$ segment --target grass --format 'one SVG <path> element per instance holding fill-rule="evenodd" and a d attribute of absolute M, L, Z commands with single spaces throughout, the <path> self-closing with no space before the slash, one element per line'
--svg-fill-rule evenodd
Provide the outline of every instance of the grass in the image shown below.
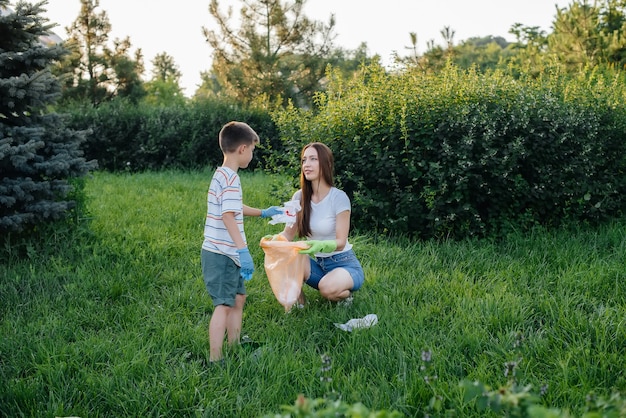
<path fill-rule="evenodd" d="M 350 237 L 366 272 L 366 282 L 350 307 L 339 307 L 322 299 L 307 287 L 308 306 L 287 314 L 273 296 L 262 267 L 263 253 L 257 244 L 261 237 L 281 230 L 256 217 L 246 219 L 246 232 L 257 267 L 254 279 L 247 283 L 248 299 L 244 310 L 243 333 L 265 344 L 256 354 L 233 348 L 224 367 L 209 367 L 207 327 L 213 307 L 202 282 L 199 258 L 208 183 L 211 171 L 191 173 L 97 174 L 86 183 L 90 218 L 77 231 L 50 233 L 42 244 L 29 247 L 26 257 L 16 257 L 7 246 L 0 269 L 0 416 L 50 417 L 61 416 L 99 417 L 154 416 L 181 417 L 255 417 L 279 413 L 282 405 L 293 405 L 299 393 L 309 398 L 333 397 L 351 404 L 361 402 L 373 410 L 395 410 L 406 416 L 442 415 L 454 410 L 457 416 L 486 416 L 462 396 L 461 380 L 476 380 L 496 388 L 514 381 L 545 392 L 538 402 L 580 416 L 585 410 L 589 393 L 606 396 L 626 389 L 626 223 L 620 222 L 597 229 L 537 231 L 527 235 L 513 235 L 502 241 L 424 242 L 383 238 L 367 233 Z M 242 172 L 245 201 L 251 206 L 264 207 L 289 200 L 294 188 L 285 178 Z M 380 320 L 374 327 L 347 333 L 332 324 L 375 312 Z M 329 357 L 330 368 L 324 369 L 323 356 Z"/>

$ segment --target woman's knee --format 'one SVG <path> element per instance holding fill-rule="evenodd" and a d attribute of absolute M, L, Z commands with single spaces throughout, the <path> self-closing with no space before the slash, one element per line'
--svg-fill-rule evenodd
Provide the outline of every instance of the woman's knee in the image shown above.
<path fill-rule="evenodd" d="M 353 286 L 353 280 L 349 273 L 345 270 L 341 269 L 336 269 L 325 276 L 319 281 L 318 289 L 321 295 L 326 298 L 333 298 L 340 297 L 342 292 L 351 290 Z"/>

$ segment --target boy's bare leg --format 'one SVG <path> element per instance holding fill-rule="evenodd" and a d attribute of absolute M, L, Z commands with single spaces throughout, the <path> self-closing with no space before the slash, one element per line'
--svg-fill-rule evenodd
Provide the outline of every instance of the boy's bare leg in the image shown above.
<path fill-rule="evenodd" d="M 234 308 L 224 305 L 219 305 L 215 307 L 209 323 L 209 330 L 210 362 L 222 360 L 223 355 L 222 351 L 224 338 L 227 326 L 227 321 L 230 311 Z"/>
<path fill-rule="evenodd" d="M 237 294 L 235 300 L 235 306 L 231 308 L 226 321 L 226 328 L 228 339 L 229 344 L 235 344 L 239 342 L 242 325 L 243 308 L 246 300 L 246 295 Z"/>

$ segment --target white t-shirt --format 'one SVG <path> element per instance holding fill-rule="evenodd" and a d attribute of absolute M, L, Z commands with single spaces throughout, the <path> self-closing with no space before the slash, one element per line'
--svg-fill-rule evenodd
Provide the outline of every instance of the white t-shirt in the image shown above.
<path fill-rule="evenodd" d="M 311 236 L 307 239 L 316 240 L 336 240 L 336 218 L 339 213 L 346 211 L 351 211 L 351 203 L 346 193 L 334 187 L 333 186 L 321 202 L 315 203 L 311 202 L 311 216 L 310 220 Z M 351 250 L 352 246 L 347 240 L 345 247 L 340 251 L 336 251 L 332 253 L 318 253 L 315 255 L 324 257 Z M 299 190 L 293 194 L 292 200 L 300 201 L 301 197 L 301 191 Z"/>

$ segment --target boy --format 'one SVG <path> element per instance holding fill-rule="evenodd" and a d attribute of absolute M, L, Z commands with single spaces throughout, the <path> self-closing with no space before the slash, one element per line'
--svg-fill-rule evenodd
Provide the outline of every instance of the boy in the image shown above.
<path fill-rule="evenodd" d="M 219 145 L 223 154 L 223 164 L 215 172 L 210 184 L 207 200 L 207 211 L 201 255 L 203 276 L 206 288 L 212 299 L 214 308 L 209 325 L 210 362 L 223 360 L 222 348 L 225 334 L 230 345 L 239 343 L 242 321 L 243 308 L 246 297 L 244 280 L 250 280 L 254 271 L 253 259 L 248 251 L 242 216 L 259 216 L 266 218 L 283 212 L 278 207 L 274 206 L 264 210 L 249 207 L 243 204 L 240 179 L 237 173 L 238 169 L 247 167 L 252 159 L 255 147 L 260 141 L 256 132 L 248 125 L 242 122 L 232 121 L 223 126 L 219 134 Z"/>

